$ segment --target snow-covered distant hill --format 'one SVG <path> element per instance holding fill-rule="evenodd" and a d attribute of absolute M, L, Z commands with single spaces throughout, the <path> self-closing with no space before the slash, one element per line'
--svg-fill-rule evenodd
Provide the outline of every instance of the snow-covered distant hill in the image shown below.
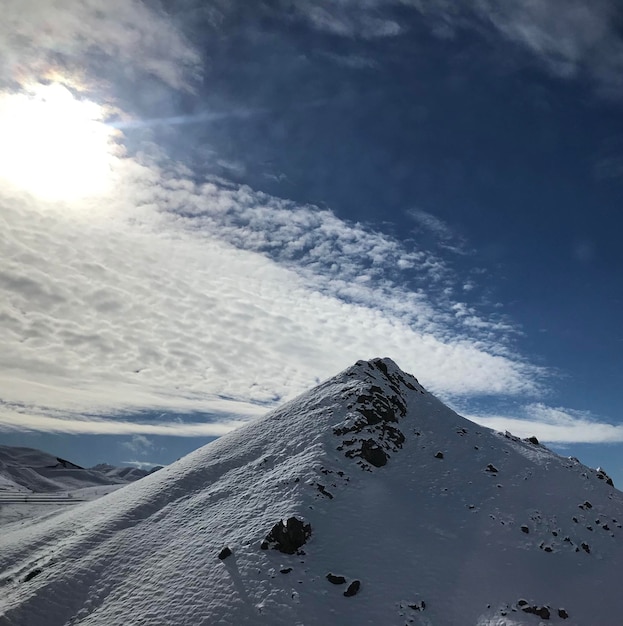
<path fill-rule="evenodd" d="M 54 518 L 15 528 L 0 538 L 0 626 L 120 625 L 352 625 L 501 626 L 561 623 L 588 626 L 611 626 L 620 623 L 623 605 L 618 572 L 623 562 L 623 494 L 610 485 L 605 474 L 553 453 L 535 442 L 495 433 L 463 419 L 432 396 L 388 359 L 360 362 L 284 406 L 143 479 L 98 500 L 82 504 Z"/>
<path fill-rule="evenodd" d="M 66 460 L 35 449 L 22 447 L 0 446 L 0 491 L 46 493 L 73 491 L 89 487 L 117 484 L 124 484 L 145 476 L 148 472 L 134 468 L 116 468 L 108 465 L 86 469 Z"/>
<path fill-rule="evenodd" d="M 91 469 L 99 472 L 113 479 L 119 479 L 128 482 L 132 482 L 141 478 L 162 468 L 162 466 L 157 466 L 149 470 L 145 470 L 134 467 L 120 467 L 107 464 L 99 464 L 91 468 Z"/>

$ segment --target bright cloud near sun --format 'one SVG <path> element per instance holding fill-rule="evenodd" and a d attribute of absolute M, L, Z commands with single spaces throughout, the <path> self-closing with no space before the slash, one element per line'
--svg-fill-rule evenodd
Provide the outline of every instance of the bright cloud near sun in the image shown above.
<path fill-rule="evenodd" d="M 115 159 L 121 148 L 115 141 L 117 132 L 105 123 L 106 109 L 94 102 L 77 97 L 64 85 L 56 83 L 47 85 L 36 84 L 28 86 L 17 93 L 0 93 L 0 180 L 46 201 L 70 201 L 104 194 L 110 189 Z"/>
<path fill-rule="evenodd" d="M 168 14 L 138 0 L 77 1 L 5 0 L 0 28 L 0 89 L 20 82 L 22 89 L 0 92 L 0 325 L 3 334 L 0 355 L 0 431 L 208 436 L 219 435 L 364 357 L 390 356 L 441 397 L 539 398 L 548 372 L 514 354 L 514 326 L 496 313 L 479 312 L 462 299 L 478 285 L 444 260 L 443 252 L 464 254 L 464 243 L 447 223 L 418 207 L 410 216 L 439 240 L 434 252 L 357 223 L 346 222 L 330 211 L 263 194 L 249 187 L 208 179 L 166 158 L 166 146 L 157 146 L 164 164 L 145 163 L 138 157 L 122 158 L 121 132 L 106 123 L 109 109 L 79 93 L 66 76 L 87 66 L 113 68 L 124 80 L 150 76 L 136 88 L 152 85 L 191 93 L 202 74 L 202 52 L 195 49 Z M 606 9 L 561 13 L 525 0 L 498 11 L 496 3 L 482 0 L 449 11 L 447 4 L 413 1 L 418 10 L 443 17 L 448 29 L 460 28 L 468 15 L 487 17 L 493 29 L 557 67 L 577 71 L 587 58 L 598 59 L 591 73 L 601 81 L 620 76 L 621 51 Z M 623 428 L 533 403 L 518 420 L 495 416 L 481 418 L 481 423 L 559 441 L 621 441 Z M 384 9 L 390 0 L 349 1 L 319 12 L 300 2 L 300 8 L 317 28 L 350 37 L 372 38 L 398 36 L 403 30 Z M 141 420 L 140 411 L 212 413 L 213 423 Z M 48 211 L 48 201 L 97 209 L 76 220 L 76 212 Z M 219 116 L 207 111 L 191 121 L 212 122 Z M 190 119 L 176 116 L 156 119 L 158 125 Z M 51 80 L 46 71 L 58 64 L 62 75 Z M 174 93 L 155 87 L 153 98 Z M 47 75 L 47 84 L 26 80 Z"/>

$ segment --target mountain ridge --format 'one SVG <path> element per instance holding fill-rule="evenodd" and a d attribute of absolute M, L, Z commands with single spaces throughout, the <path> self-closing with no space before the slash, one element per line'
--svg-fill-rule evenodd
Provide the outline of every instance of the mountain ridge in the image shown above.
<path fill-rule="evenodd" d="M 493 432 L 466 420 L 444 405 L 389 359 L 361 361 L 294 400 L 149 476 L 114 493 L 49 520 L 16 530 L 0 540 L 0 622 L 1 626 L 152 624 L 178 623 L 207 624 L 468 624 L 491 625 L 538 624 L 547 611 L 552 622 L 610 626 L 623 609 L 616 590 L 616 566 L 623 556 L 623 495 L 607 483 L 605 475 L 559 456 L 535 442 Z M 292 555 L 279 551 L 278 534 L 293 519 L 311 530 Z"/>

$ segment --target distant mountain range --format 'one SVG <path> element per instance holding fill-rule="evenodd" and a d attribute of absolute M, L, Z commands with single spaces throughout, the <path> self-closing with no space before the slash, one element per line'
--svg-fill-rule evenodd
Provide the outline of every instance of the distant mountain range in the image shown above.
<path fill-rule="evenodd" d="M 0 492 L 18 492 L 51 493 L 65 491 L 72 491 L 88 487 L 125 484 L 143 477 L 151 472 L 130 467 L 119 467 L 103 464 L 87 469 L 66 460 L 35 449 L 20 447 L 0 446 Z"/>
<path fill-rule="evenodd" d="M 623 604 L 619 578 L 623 556 L 623 496 L 604 473 L 549 451 L 535 439 L 521 440 L 509 433 L 497 433 L 470 422 L 449 409 L 388 358 L 360 362 L 265 416 L 219 439 L 155 473 L 99 499 L 0 533 L 0 626 L 245 625 L 286 626 L 404 626 L 536 626 L 547 623 L 581 626 L 614 626 L 621 623 Z"/>

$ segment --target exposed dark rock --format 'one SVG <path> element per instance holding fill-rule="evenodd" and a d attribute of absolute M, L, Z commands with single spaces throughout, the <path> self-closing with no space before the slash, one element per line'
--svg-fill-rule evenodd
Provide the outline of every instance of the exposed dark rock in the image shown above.
<path fill-rule="evenodd" d="M 307 540 L 311 535 L 311 524 L 306 524 L 301 520 L 295 517 L 289 517 L 285 524 L 281 520 L 275 524 L 260 546 L 264 550 L 271 547 L 287 554 L 294 554 Z"/>
<path fill-rule="evenodd" d="M 527 534 L 529 533 L 529 527 L 527 525 L 523 525 L 519 528 L 521 528 L 521 531 Z"/>
<path fill-rule="evenodd" d="M 382 371 L 385 376 L 388 376 L 388 370 L 386 364 L 380 359 L 373 359 L 372 362 L 378 369 Z"/>
<path fill-rule="evenodd" d="M 375 467 L 383 467 L 387 462 L 388 457 L 384 450 L 372 438 L 362 441 L 361 452 L 361 457 Z"/>
<path fill-rule="evenodd" d="M 536 436 L 532 436 L 525 439 L 523 440 L 530 443 L 531 443 L 535 445 L 539 445 L 539 441 Z"/>
<path fill-rule="evenodd" d="M 416 611 L 422 611 L 424 610 L 426 606 L 425 601 L 422 600 L 421 602 L 407 605 L 410 606 L 408 607 Z"/>
<path fill-rule="evenodd" d="M 516 604 L 520 608 L 521 608 L 528 605 L 530 603 L 524 599 L 519 599 Z"/>
<path fill-rule="evenodd" d="M 284 568 L 280 569 L 280 573 L 285 574 L 287 574 L 291 572 L 293 568 L 291 567 L 286 567 L 288 568 Z"/>
<path fill-rule="evenodd" d="M 333 499 L 334 495 L 327 491 L 323 484 L 317 483 L 316 482 L 316 486 L 319 492 L 329 498 L 329 499 Z"/>
<path fill-rule="evenodd" d="M 232 552 L 230 548 L 226 546 L 219 552 L 218 557 L 221 561 L 232 555 Z"/>
<path fill-rule="evenodd" d="M 43 570 L 40 568 L 36 568 L 30 572 L 24 577 L 23 582 L 27 582 L 34 578 L 36 576 L 40 574 Z"/>
<path fill-rule="evenodd" d="M 559 608 L 558 611 L 558 616 L 562 619 L 567 619 L 569 618 L 569 614 L 567 612 L 564 608 Z"/>
<path fill-rule="evenodd" d="M 526 603 L 526 605 L 520 606 L 521 610 L 526 613 L 533 614 L 539 616 L 541 619 L 548 620 L 550 619 L 550 611 L 548 607 L 544 606 L 537 607 L 539 606 L 530 605 Z"/>
<path fill-rule="evenodd" d="M 372 466 L 381 467 L 387 463 L 390 453 L 398 451 L 405 443 L 405 436 L 397 425 L 400 419 L 406 415 L 407 408 L 403 394 L 406 388 L 417 389 L 397 372 L 390 372 L 387 364 L 379 359 L 368 362 L 358 362 L 360 366 L 380 371 L 389 387 L 372 384 L 365 388 L 349 389 L 345 397 L 353 402 L 347 405 L 351 413 L 343 424 L 334 426 L 333 432 L 336 436 L 355 435 L 341 441 L 336 448 L 344 453 L 347 458 L 361 458 Z M 370 469 L 363 464 L 359 463 L 363 469 Z"/>
<path fill-rule="evenodd" d="M 550 616 L 550 612 L 549 608 L 545 606 L 540 606 L 542 607 L 537 607 L 535 614 L 539 616 L 540 618 L 545 620 L 549 620 Z"/>
<path fill-rule="evenodd" d="M 602 468 L 597 468 L 596 473 L 597 471 L 597 478 L 601 480 L 605 480 L 606 483 L 611 486 L 615 486 L 614 485 L 612 480 Z"/>
<path fill-rule="evenodd" d="M 499 470 L 493 465 L 492 464 L 488 464 L 485 470 L 486 471 L 490 473 L 498 473 Z"/>
<path fill-rule="evenodd" d="M 340 575 L 335 575 L 331 573 L 326 574 L 326 579 L 333 584 L 337 585 L 341 585 L 345 583 L 346 582 L 346 578 Z"/>
<path fill-rule="evenodd" d="M 580 547 L 587 553 L 590 554 L 590 546 L 586 542 L 582 542 Z"/>
<path fill-rule="evenodd" d="M 360 588 L 361 584 L 359 580 L 353 580 L 349 585 L 343 595 L 347 597 L 349 597 L 353 596 L 357 594 Z"/>
<path fill-rule="evenodd" d="M 443 452 L 439 451 L 434 455 L 434 458 L 441 459 L 445 458 Z"/>

